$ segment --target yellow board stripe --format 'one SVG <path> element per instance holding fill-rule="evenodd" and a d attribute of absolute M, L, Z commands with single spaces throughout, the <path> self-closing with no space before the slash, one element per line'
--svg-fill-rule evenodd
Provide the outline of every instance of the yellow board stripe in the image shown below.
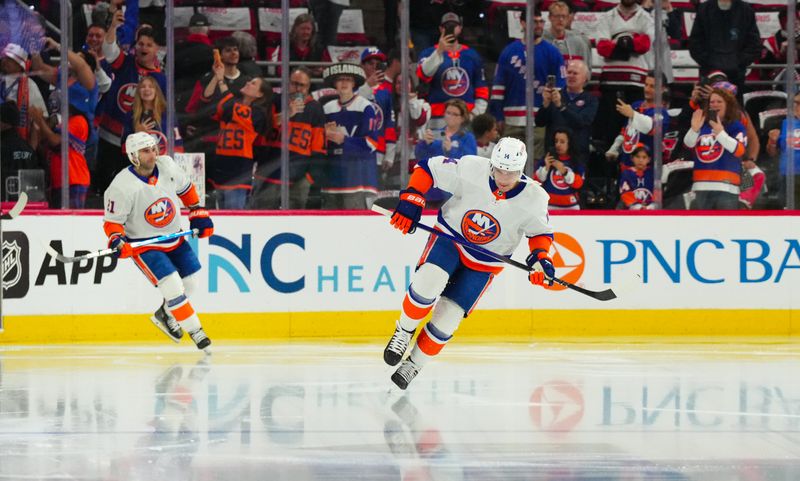
<path fill-rule="evenodd" d="M 457 332 L 456 337 L 507 337 L 522 340 L 529 338 L 637 336 L 800 336 L 800 320 L 795 310 L 737 310 L 479 310 L 463 321 Z M 207 313 L 199 316 L 211 340 L 272 340 L 302 338 L 385 338 L 393 331 L 397 311 L 369 311 L 364 312 L 252 313 Z M 5 316 L 4 332 L 0 332 L 0 344 L 25 344 L 87 342 L 146 342 L 164 340 L 164 335 L 152 325 L 147 314 L 107 315 Z"/>

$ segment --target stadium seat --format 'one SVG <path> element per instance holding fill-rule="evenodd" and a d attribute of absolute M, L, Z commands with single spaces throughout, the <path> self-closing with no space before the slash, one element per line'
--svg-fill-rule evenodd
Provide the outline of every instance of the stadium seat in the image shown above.
<path fill-rule="evenodd" d="M 787 100 L 786 92 L 769 90 L 762 90 L 760 91 L 748 92 L 743 95 L 743 101 L 744 109 L 752 119 L 759 119 L 759 128 L 761 127 L 760 116 L 761 113 L 769 110 L 785 108 Z"/>

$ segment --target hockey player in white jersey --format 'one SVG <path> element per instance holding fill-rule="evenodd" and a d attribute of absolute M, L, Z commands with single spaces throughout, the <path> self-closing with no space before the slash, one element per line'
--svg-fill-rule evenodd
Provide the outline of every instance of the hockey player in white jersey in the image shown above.
<path fill-rule="evenodd" d="M 391 224 L 405 234 L 414 231 L 425 204 L 424 194 L 433 186 L 450 193 L 452 197 L 441 207 L 435 228 L 451 235 L 509 258 L 523 237 L 527 238 L 531 253 L 525 261 L 533 270 L 528 278 L 535 285 L 551 284 L 555 271 L 549 252 L 552 242 L 552 232 L 547 211 L 548 195 L 537 183 L 522 173 L 527 160 L 525 144 L 514 138 L 506 137 L 499 140 L 489 159 L 469 154 L 458 159 L 439 156 L 418 163 L 405 190 L 401 191 L 400 200 L 391 218 Z M 430 359 L 439 353 L 452 336 L 463 318 L 469 315 L 493 279 L 502 269 L 504 264 L 488 256 L 470 250 L 446 238 L 430 235 L 405 298 L 395 331 L 384 351 L 384 361 L 393 367 L 401 361 L 420 322 L 434 309 L 430 321 L 423 327 L 411 352 L 390 378 L 403 390 Z"/>
<path fill-rule="evenodd" d="M 118 248 L 119 258 L 131 258 L 151 283 L 158 288 L 165 301 L 152 317 L 152 322 L 175 342 L 179 342 L 185 329 L 199 349 L 206 349 L 210 343 L 189 300 L 197 284 L 197 274 L 201 267 L 198 258 L 184 237 L 133 249 L 129 243 L 181 231 L 180 200 L 189 210 L 190 228 L 196 229 L 199 237 L 209 237 L 213 232 L 213 224 L 207 210 L 200 208 L 198 194 L 190 179 L 169 156 L 159 156 L 157 142 L 146 132 L 137 132 L 128 136 L 125 142 L 126 152 L 132 165 L 118 173 L 104 194 L 104 228 L 110 247 Z"/>

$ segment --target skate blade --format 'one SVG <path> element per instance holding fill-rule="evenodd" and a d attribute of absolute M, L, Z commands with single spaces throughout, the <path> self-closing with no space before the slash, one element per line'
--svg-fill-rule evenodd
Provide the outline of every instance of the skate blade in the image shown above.
<path fill-rule="evenodd" d="M 179 344 L 181 339 L 182 338 L 176 338 L 171 335 L 167 328 L 160 323 L 155 317 L 156 316 L 151 316 L 150 321 L 161 331 L 170 339 L 177 344 Z"/>

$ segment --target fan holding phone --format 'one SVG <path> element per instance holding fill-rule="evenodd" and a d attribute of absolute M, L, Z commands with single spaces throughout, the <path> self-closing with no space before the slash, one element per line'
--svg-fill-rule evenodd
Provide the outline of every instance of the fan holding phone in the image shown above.
<path fill-rule="evenodd" d="M 695 110 L 691 120 L 691 127 L 684 137 L 684 144 L 693 150 L 694 161 L 693 184 L 692 189 L 695 194 L 695 199 L 691 205 L 691 209 L 716 209 L 735 210 L 739 208 L 738 200 L 740 192 L 742 158 L 746 151 L 747 139 L 746 129 L 740 120 L 741 116 L 736 98 L 726 90 L 714 88 L 710 94 L 707 108 Z"/>

